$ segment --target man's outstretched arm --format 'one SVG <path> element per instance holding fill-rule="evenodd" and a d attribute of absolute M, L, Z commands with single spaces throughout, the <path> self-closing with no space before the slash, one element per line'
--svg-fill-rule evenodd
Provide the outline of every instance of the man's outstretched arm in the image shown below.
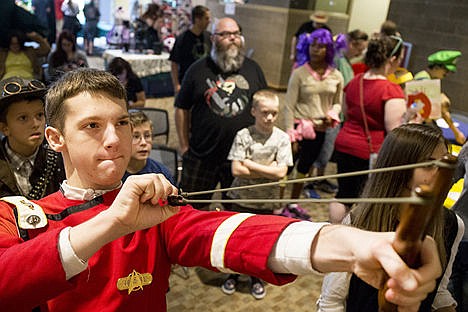
<path fill-rule="evenodd" d="M 321 272 L 346 271 L 354 273 L 364 281 L 376 288 L 380 288 L 385 282 L 387 274 L 390 278 L 386 283 L 389 288 L 385 294 L 385 298 L 390 302 L 399 306 L 399 311 L 417 311 L 422 300 L 435 288 L 436 280 L 442 272 L 436 245 L 432 238 L 427 237 L 424 241 L 421 253 L 422 266 L 417 269 L 410 269 L 391 246 L 394 239 L 394 233 L 369 232 L 345 226 L 324 226 L 314 240 L 311 249 L 311 260 L 313 268 Z"/>

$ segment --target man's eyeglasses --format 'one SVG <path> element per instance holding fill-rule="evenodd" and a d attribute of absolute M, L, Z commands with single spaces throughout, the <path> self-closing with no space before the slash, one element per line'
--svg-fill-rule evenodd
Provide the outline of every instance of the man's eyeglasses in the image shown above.
<path fill-rule="evenodd" d="M 6 83 L 3 87 L 2 97 L 3 96 L 17 94 L 23 91 L 25 91 L 24 92 L 37 90 L 46 88 L 45 84 L 38 80 L 30 80 L 27 85 L 18 81 L 11 81 Z"/>
<path fill-rule="evenodd" d="M 394 56 L 403 43 L 403 39 L 401 37 L 392 35 L 389 37 L 397 41 L 397 43 L 393 49 L 390 55 L 390 57 Z"/>
<path fill-rule="evenodd" d="M 226 38 L 230 38 L 228 37 L 233 36 L 237 38 L 241 36 L 243 34 L 239 31 L 232 32 L 226 31 L 221 31 L 223 32 L 218 32 L 213 34 L 216 35 L 224 39 Z"/>
<path fill-rule="evenodd" d="M 139 143 L 142 138 L 147 142 L 152 142 L 153 137 L 151 133 L 146 133 L 142 134 L 136 133 L 138 134 L 133 134 L 132 139 L 132 143 L 134 144 Z"/>

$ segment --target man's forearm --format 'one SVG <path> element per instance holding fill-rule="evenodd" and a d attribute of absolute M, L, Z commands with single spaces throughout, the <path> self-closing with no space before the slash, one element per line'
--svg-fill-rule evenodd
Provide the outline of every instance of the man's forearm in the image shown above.
<path fill-rule="evenodd" d="M 189 145 L 189 118 L 190 112 L 187 110 L 175 107 L 175 121 L 177 133 L 179 141 L 179 144 L 181 151 L 185 151 L 188 149 Z"/>
<path fill-rule="evenodd" d="M 295 60 L 296 52 L 296 46 L 297 40 L 296 36 L 293 36 L 291 42 L 290 59 L 294 61 Z"/>
<path fill-rule="evenodd" d="M 178 64 L 174 62 L 171 62 L 171 76 L 174 89 L 174 93 L 178 93 L 180 88 L 179 80 L 178 75 Z"/>
<path fill-rule="evenodd" d="M 112 218 L 108 217 L 106 211 L 99 214 L 95 217 L 70 229 L 69 239 L 72 247 L 76 255 L 82 260 L 86 261 L 103 246 L 112 241 L 127 234 L 123 229 L 119 228 Z"/>
<path fill-rule="evenodd" d="M 324 273 L 331 272 L 352 272 L 355 259 L 352 249 L 353 250 L 353 245 L 360 242 L 355 242 L 353 232 L 358 231 L 358 229 L 339 225 L 330 225 L 322 228 L 312 243 L 311 252 L 311 257 L 312 267 L 316 270 Z"/>

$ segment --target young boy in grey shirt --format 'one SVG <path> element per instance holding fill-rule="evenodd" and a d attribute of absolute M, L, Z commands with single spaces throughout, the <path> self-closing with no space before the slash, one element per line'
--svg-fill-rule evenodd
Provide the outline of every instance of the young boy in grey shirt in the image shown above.
<path fill-rule="evenodd" d="M 291 146 L 288 134 L 274 125 L 279 111 L 279 98 L 273 93 L 266 90 L 260 90 L 254 94 L 251 112 L 255 119 L 255 124 L 251 126 L 238 131 L 235 138 L 228 157 L 232 162 L 232 173 L 234 177 L 232 187 L 251 185 L 276 181 L 285 177 L 289 166 L 293 166 L 293 160 Z M 227 195 L 233 199 L 272 199 L 280 197 L 280 186 L 273 186 L 229 191 Z M 279 204 L 265 203 L 239 203 L 225 205 L 226 210 L 259 214 L 272 214 L 274 210 L 280 208 Z M 262 299 L 266 294 L 262 281 L 251 276 L 251 294 L 257 299 Z M 232 274 L 223 284 L 222 289 L 226 294 L 234 294 L 239 276 Z"/>

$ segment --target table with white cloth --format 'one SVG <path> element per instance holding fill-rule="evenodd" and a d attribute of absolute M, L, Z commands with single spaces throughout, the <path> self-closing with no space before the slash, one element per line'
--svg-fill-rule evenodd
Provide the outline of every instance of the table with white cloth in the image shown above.
<path fill-rule="evenodd" d="M 125 52 L 120 49 L 109 49 L 104 51 L 103 56 L 104 62 L 106 69 L 111 60 L 116 57 L 120 57 L 126 60 L 131 66 L 135 74 L 140 78 L 147 97 L 158 97 L 169 96 L 173 94 L 173 87 L 170 74 L 171 70 L 171 62 L 169 59 L 169 53 L 163 51 L 160 55 L 154 54 L 148 54 Z"/>

